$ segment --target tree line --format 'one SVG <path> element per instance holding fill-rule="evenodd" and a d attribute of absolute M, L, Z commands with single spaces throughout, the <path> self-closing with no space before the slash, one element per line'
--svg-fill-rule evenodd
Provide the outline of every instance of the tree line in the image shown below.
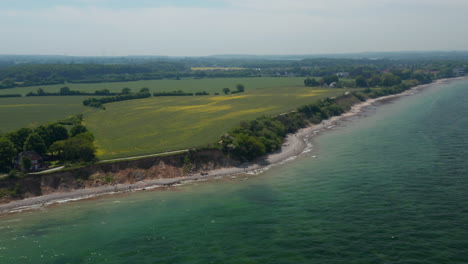
<path fill-rule="evenodd" d="M 108 64 L 96 59 L 94 63 L 77 63 L 23 64 L 0 68 L 0 89 L 39 85 L 74 83 L 86 83 L 115 82 L 162 79 L 238 77 L 304 77 L 311 76 L 324 77 L 333 75 L 338 72 L 348 72 L 351 78 L 355 78 L 361 75 L 369 79 L 374 73 L 380 73 L 384 70 L 398 76 L 402 69 L 420 69 L 434 74 L 438 78 L 454 77 L 453 69 L 459 67 L 468 72 L 468 62 L 465 58 L 446 60 L 400 59 L 392 60 L 384 59 L 319 58 L 308 58 L 300 60 L 283 60 L 253 58 L 226 59 L 218 58 L 194 58 L 163 60 L 109 60 Z M 225 71 L 191 70 L 191 67 L 211 67 L 209 66 L 238 67 L 242 69 Z"/>
<path fill-rule="evenodd" d="M 130 100 L 146 98 L 151 97 L 151 93 L 149 92 L 149 88 L 143 88 L 137 93 L 132 93 L 130 88 L 123 88 L 121 93 L 114 96 L 109 96 L 98 98 L 89 98 L 84 100 L 83 103 L 84 106 L 88 106 L 92 107 L 105 109 L 103 105 L 103 104 L 113 102 L 123 101 Z"/>
<path fill-rule="evenodd" d="M 390 87 L 367 88 L 363 91 L 347 92 L 343 95 L 336 98 L 327 98 L 308 105 L 301 106 L 292 112 L 270 117 L 263 116 L 251 121 L 245 121 L 241 122 L 240 126 L 231 130 L 221 137 L 220 145 L 222 150 L 228 155 L 236 159 L 243 161 L 251 161 L 266 154 L 277 150 L 281 148 L 281 144 L 288 133 L 292 133 L 311 124 L 318 124 L 323 120 L 342 114 L 350 109 L 352 105 L 370 98 L 375 98 L 387 95 L 398 94 L 419 84 L 417 80 L 406 80 L 398 84 Z"/>
<path fill-rule="evenodd" d="M 20 94 L 2 94 L 4 95 L 0 95 L 0 98 L 5 98 L 18 97 L 22 97 L 22 95 Z"/>
<path fill-rule="evenodd" d="M 380 72 L 378 71 L 369 71 L 362 69 L 357 76 L 352 80 L 342 80 L 335 74 L 322 77 L 318 80 L 312 77 L 309 77 L 304 80 L 304 85 L 310 87 L 315 87 L 327 84 L 336 83 L 336 88 L 346 87 L 351 88 L 355 87 L 359 88 L 374 87 L 390 87 L 398 85 L 406 81 L 419 84 L 426 84 L 432 82 L 433 79 L 437 78 L 434 74 L 418 69 L 419 70 L 405 69 L 393 70 L 389 72 L 385 71 Z"/>
<path fill-rule="evenodd" d="M 66 82 L 81 83 L 115 82 L 170 78 L 176 78 L 181 73 L 190 71 L 190 67 L 180 62 L 156 61 L 151 63 L 141 64 L 68 64 L 47 64 L 17 65 L 0 69 L 0 89 L 7 88 L 41 85 L 62 84 Z"/>
<path fill-rule="evenodd" d="M 178 90 L 174 91 L 168 92 L 164 91 L 160 92 L 155 92 L 154 91 L 153 96 L 157 97 L 166 96 L 193 96 L 210 95 L 206 91 L 193 93 L 187 92 L 185 92 L 181 90 Z"/>
<path fill-rule="evenodd" d="M 146 98 L 151 97 L 151 93 L 149 92 L 149 88 L 143 88 L 137 93 L 132 93 L 130 88 L 123 88 L 121 93 L 114 96 L 103 97 L 99 98 L 89 98 L 83 101 L 83 105 L 98 108 L 105 109 L 103 104 L 113 102 L 130 100 Z M 192 93 L 188 92 L 183 92 L 181 89 L 176 91 L 168 92 L 154 92 L 153 96 L 157 97 L 168 96 L 204 96 L 211 94 L 205 91 Z M 245 91 L 245 86 L 242 84 L 236 84 L 236 90 L 232 91 L 228 88 L 223 88 L 223 91 L 226 95 L 230 93 L 233 94 L 243 92 Z M 216 92 L 215 95 L 219 95 Z"/>
<path fill-rule="evenodd" d="M 95 92 L 91 93 L 84 92 L 75 90 L 72 90 L 68 87 L 63 87 L 61 88 L 60 88 L 59 92 L 45 92 L 43 88 L 39 88 L 38 87 L 37 92 L 30 92 L 25 95 L 28 96 L 76 96 L 95 95 L 117 95 L 117 93 L 111 93 L 108 89 L 96 90 Z"/>

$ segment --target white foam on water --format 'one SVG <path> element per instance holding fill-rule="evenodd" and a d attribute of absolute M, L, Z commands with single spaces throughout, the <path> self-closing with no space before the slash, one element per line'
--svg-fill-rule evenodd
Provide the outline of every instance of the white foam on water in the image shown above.
<path fill-rule="evenodd" d="M 279 164 L 281 164 L 281 165 L 288 162 L 296 159 L 298 157 L 296 156 L 292 156 L 280 162 Z"/>

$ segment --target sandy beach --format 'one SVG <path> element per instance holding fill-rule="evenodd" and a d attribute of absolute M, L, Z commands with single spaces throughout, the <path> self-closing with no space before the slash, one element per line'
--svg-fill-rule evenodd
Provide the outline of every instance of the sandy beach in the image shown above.
<path fill-rule="evenodd" d="M 240 174 L 256 174 L 260 173 L 271 166 L 289 161 L 300 155 L 311 151 L 310 138 L 336 126 L 337 122 L 342 121 L 362 113 L 369 107 L 377 103 L 404 96 L 412 95 L 417 93 L 421 90 L 428 87 L 442 84 L 466 77 L 460 77 L 458 78 L 444 79 L 438 80 L 430 84 L 416 86 L 400 94 L 386 96 L 368 100 L 353 106 L 350 111 L 323 121 L 319 125 L 314 125 L 301 129 L 297 133 L 288 135 L 283 144 L 281 150 L 268 155 L 254 163 L 245 164 L 239 167 L 233 167 L 225 168 L 209 171 L 207 175 L 203 175 L 198 174 L 175 178 L 152 180 L 145 180 L 132 184 L 122 184 L 112 185 L 76 190 L 70 192 L 56 193 L 15 201 L 5 204 L 0 205 L 0 213 L 12 213 L 27 210 L 36 209 L 50 205 L 91 198 L 101 195 L 108 194 L 162 188 L 173 185 L 213 178 L 232 176 Z"/>

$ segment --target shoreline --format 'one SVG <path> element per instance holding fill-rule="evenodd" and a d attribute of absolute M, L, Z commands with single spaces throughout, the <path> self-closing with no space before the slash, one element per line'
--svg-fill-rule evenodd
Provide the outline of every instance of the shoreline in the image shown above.
<path fill-rule="evenodd" d="M 345 121 L 349 118 L 364 112 L 367 108 L 377 102 L 385 101 L 415 94 L 420 91 L 429 87 L 443 84 L 462 79 L 468 78 L 465 76 L 463 77 L 440 79 L 432 83 L 416 86 L 398 94 L 385 96 L 368 100 L 352 106 L 350 110 L 339 116 L 335 116 L 323 121 L 319 124 L 300 129 L 296 133 L 287 135 L 284 141 L 281 149 L 273 153 L 268 154 L 263 158 L 253 163 L 249 163 L 239 167 L 231 167 L 218 169 L 209 171 L 207 175 L 201 175 L 199 174 L 173 178 L 153 180 L 145 180 L 131 184 L 122 184 L 103 186 L 76 190 L 68 192 L 56 193 L 19 200 L 4 204 L 0 204 L 0 214 L 6 214 L 22 212 L 22 211 L 38 209 L 52 205 L 74 201 L 94 198 L 99 196 L 123 193 L 144 190 L 149 190 L 168 187 L 173 185 L 224 177 L 233 176 L 241 174 L 257 174 L 261 173 L 272 166 L 278 165 L 294 159 L 302 154 L 308 153 L 312 150 L 312 146 L 308 142 L 310 137 L 315 136 L 336 126 L 337 122 L 341 121 Z"/>

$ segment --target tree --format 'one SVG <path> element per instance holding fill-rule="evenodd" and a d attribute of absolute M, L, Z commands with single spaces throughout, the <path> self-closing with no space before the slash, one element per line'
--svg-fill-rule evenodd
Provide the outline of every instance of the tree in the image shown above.
<path fill-rule="evenodd" d="M 306 78 L 304 81 L 304 85 L 308 87 L 313 87 L 318 86 L 321 84 L 314 78 Z"/>
<path fill-rule="evenodd" d="M 49 151 L 51 155 L 56 157 L 62 159 L 65 147 L 65 145 L 67 142 L 67 140 L 63 140 L 61 141 L 57 141 L 52 144 L 49 149 Z"/>
<path fill-rule="evenodd" d="M 223 88 L 222 90 L 225 95 L 226 93 L 226 95 L 230 93 L 230 89 L 228 88 Z"/>
<path fill-rule="evenodd" d="M 95 93 L 97 95 L 108 95 L 110 94 L 110 90 L 108 89 L 104 89 L 100 90 L 96 90 Z"/>
<path fill-rule="evenodd" d="M 9 139 L 2 137 L 0 137 L 0 172 L 8 172 L 12 167 L 12 162 L 16 154 L 16 150 L 13 143 Z"/>
<path fill-rule="evenodd" d="M 74 126 L 73 126 L 70 131 L 71 136 L 74 137 L 82 133 L 88 132 L 88 131 L 85 126 L 81 125 L 82 124 L 78 124 Z"/>
<path fill-rule="evenodd" d="M 401 83 L 401 81 L 400 77 L 396 76 L 391 73 L 385 73 L 382 78 L 381 85 L 387 87 L 397 85 Z"/>
<path fill-rule="evenodd" d="M 33 133 L 39 135 L 43 141 L 47 149 L 52 143 L 49 137 L 49 132 L 44 124 L 34 129 Z M 29 149 L 24 149 L 27 150 Z"/>
<path fill-rule="evenodd" d="M 380 76 L 378 75 L 373 75 L 369 80 L 368 84 L 370 85 L 368 86 L 374 87 L 379 86 L 382 80 Z"/>
<path fill-rule="evenodd" d="M 40 87 L 37 91 L 37 94 L 40 95 L 45 95 L 45 91 L 41 88 Z"/>
<path fill-rule="evenodd" d="M 23 149 L 24 144 L 29 135 L 33 133 L 33 130 L 29 128 L 22 128 L 20 129 L 15 131 L 9 132 L 11 133 L 6 134 L 6 138 L 10 140 L 14 145 L 15 149 L 19 151 Z"/>
<path fill-rule="evenodd" d="M 46 153 L 47 152 L 47 148 L 44 142 L 44 141 L 40 135 L 36 133 L 32 133 L 34 134 L 29 135 L 25 142 L 23 149 L 25 151 L 29 150 L 33 150 L 37 152 L 40 155 L 42 155 Z"/>
<path fill-rule="evenodd" d="M 412 79 L 416 79 L 418 81 L 422 84 L 426 84 L 431 82 L 432 80 L 430 75 L 421 70 L 417 70 L 412 73 Z"/>
<path fill-rule="evenodd" d="M 68 138 L 68 132 L 66 128 L 64 126 L 57 123 L 52 123 L 54 124 L 42 125 L 38 127 L 34 130 L 34 133 L 37 133 L 43 140 L 47 148 L 48 148 L 56 141 L 63 140 Z"/>
<path fill-rule="evenodd" d="M 122 89 L 121 94 L 130 94 L 131 93 L 131 89 L 126 87 L 127 88 L 124 88 Z"/>
<path fill-rule="evenodd" d="M 244 92 L 245 90 L 245 86 L 242 84 L 237 84 L 236 87 L 237 91 L 240 92 Z"/>
<path fill-rule="evenodd" d="M 8 78 L 6 79 L 4 79 L 1 84 L 2 84 L 2 87 L 5 88 L 11 88 L 15 86 L 15 84 L 13 80 Z"/>
<path fill-rule="evenodd" d="M 256 137 L 247 134 L 241 133 L 243 134 L 238 134 L 234 136 L 234 140 L 233 142 L 234 148 L 232 152 L 235 156 L 243 160 L 250 161 L 266 153 L 266 148 L 264 144 Z"/>
<path fill-rule="evenodd" d="M 69 87 L 62 87 L 61 89 L 60 87 L 60 92 L 58 92 L 62 95 L 66 95 L 70 94 L 70 90 L 71 91 Z"/>
<path fill-rule="evenodd" d="M 361 76 L 356 77 L 355 81 L 356 87 L 368 87 L 368 84 L 366 78 L 364 76 L 360 75 Z"/>
<path fill-rule="evenodd" d="M 55 142 L 51 147 L 51 153 L 56 156 L 63 161 L 72 161 L 76 162 L 81 161 L 91 161 L 95 159 L 96 148 L 94 145 L 94 137 L 90 132 L 86 132 L 78 135 L 69 139 Z"/>
<path fill-rule="evenodd" d="M 149 93 L 149 88 L 143 87 L 145 88 L 141 88 L 139 92 L 142 93 Z"/>
<path fill-rule="evenodd" d="M 50 141 L 45 144 L 49 146 L 52 144 L 52 143 L 60 140 L 64 140 L 68 138 L 68 130 L 62 125 L 55 123 L 54 124 L 50 124 L 46 126 L 47 131 L 48 135 L 48 141 Z"/>
<path fill-rule="evenodd" d="M 338 82 L 339 80 L 337 75 L 328 75 L 330 76 L 326 76 L 322 78 L 323 83 L 331 84 L 333 82 Z"/>

